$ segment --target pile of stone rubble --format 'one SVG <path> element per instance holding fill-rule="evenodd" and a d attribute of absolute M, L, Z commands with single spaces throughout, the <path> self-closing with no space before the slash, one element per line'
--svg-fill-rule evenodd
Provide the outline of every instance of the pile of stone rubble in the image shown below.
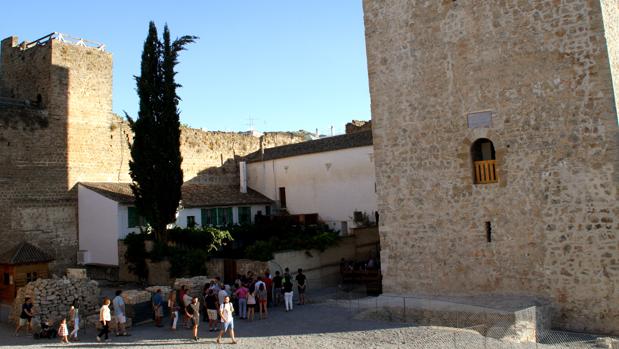
<path fill-rule="evenodd" d="M 11 322 L 17 322 L 20 314 L 22 305 L 26 297 L 33 298 L 35 317 L 41 320 L 45 320 L 57 323 L 63 318 L 68 316 L 69 309 L 76 299 L 79 303 L 80 313 L 84 316 L 98 312 L 100 306 L 99 301 L 100 290 L 96 281 L 85 279 L 76 279 L 63 277 L 65 278 L 39 279 L 29 283 L 25 286 L 18 289 L 11 313 L 10 318 Z"/>
<path fill-rule="evenodd" d="M 194 296 L 199 296 L 202 294 L 203 288 L 205 284 L 210 282 L 211 278 L 204 276 L 197 276 L 192 278 L 178 278 L 175 280 L 173 288 L 176 290 L 180 290 L 183 285 L 186 286 L 189 295 Z"/>

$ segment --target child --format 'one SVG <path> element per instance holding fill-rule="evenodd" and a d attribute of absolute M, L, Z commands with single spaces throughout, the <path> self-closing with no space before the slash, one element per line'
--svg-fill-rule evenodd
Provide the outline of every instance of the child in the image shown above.
<path fill-rule="evenodd" d="M 250 291 L 247 296 L 247 317 L 245 317 L 251 321 L 253 321 L 254 316 L 256 304 L 256 296 L 255 291 L 252 292 Z"/>
<path fill-rule="evenodd" d="M 260 315 L 260 319 L 266 318 L 268 313 L 267 314 L 267 309 L 268 293 L 265 287 L 265 283 L 261 283 L 257 291 L 259 310 Z"/>
<path fill-rule="evenodd" d="M 63 318 L 60 324 L 58 331 L 58 335 L 61 339 L 61 343 L 69 343 L 68 338 L 68 330 L 66 318 Z"/>

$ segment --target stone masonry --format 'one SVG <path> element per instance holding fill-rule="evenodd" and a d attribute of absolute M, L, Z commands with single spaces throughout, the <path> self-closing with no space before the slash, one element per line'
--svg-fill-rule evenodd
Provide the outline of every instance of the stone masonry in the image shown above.
<path fill-rule="evenodd" d="M 50 252 L 56 259 L 50 266 L 55 273 L 62 273 L 65 267 L 74 265 L 76 261 L 78 231 L 76 183 L 82 181 L 130 182 L 128 171 L 130 129 L 124 120 L 112 113 L 112 55 L 93 47 L 82 47 L 52 39 L 30 47 L 19 45 L 17 36 L 2 40 L 0 67 L 0 245 L 11 245 L 26 240 Z M 260 149 L 260 138 L 235 133 L 209 132 L 188 128 L 182 128 L 181 147 L 185 180 L 219 184 L 238 183 L 238 171 L 235 158 Z M 266 147 L 303 141 L 302 133 L 266 133 L 261 144 Z"/>
<path fill-rule="evenodd" d="M 442 0 L 364 0 L 365 24 L 380 221 L 382 271 L 384 292 L 435 295 L 527 295 L 551 301 L 553 326 L 575 330 L 619 334 L 619 131 L 617 123 L 619 4 L 616 0 L 534 0 L 530 1 Z M 496 152 L 498 183 L 474 184 L 471 146 L 479 138 L 490 139 Z M 468 123 L 472 113 L 484 111 L 487 124 Z"/>

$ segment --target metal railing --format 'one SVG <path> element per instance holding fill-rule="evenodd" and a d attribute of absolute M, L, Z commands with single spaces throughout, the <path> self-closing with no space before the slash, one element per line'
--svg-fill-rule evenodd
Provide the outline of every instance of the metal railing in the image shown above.
<path fill-rule="evenodd" d="M 483 161 L 474 161 L 475 181 L 476 184 L 494 183 L 498 182 L 498 178 L 496 168 L 496 160 L 485 160 Z"/>
<path fill-rule="evenodd" d="M 53 32 L 33 41 L 28 42 L 24 41 L 20 46 L 21 49 L 24 50 L 37 46 L 44 46 L 49 44 L 53 40 L 57 40 L 61 42 L 77 46 L 90 47 L 95 48 L 100 51 L 105 51 L 105 44 L 97 42 L 80 38 L 76 38 L 69 35 L 57 32 Z"/>

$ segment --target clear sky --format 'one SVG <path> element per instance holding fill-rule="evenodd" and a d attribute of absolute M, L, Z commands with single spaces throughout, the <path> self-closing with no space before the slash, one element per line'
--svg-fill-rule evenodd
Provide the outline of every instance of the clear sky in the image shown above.
<path fill-rule="evenodd" d="M 1 37 L 16 35 L 21 39 L 33 40 L 54 31 L 104 43 L 114 58 L 114 111 L 122 116 L 124 110 L 133 116 L 137 115 L 138 103 L 133 76 L 139 73 L 140 55 L 150 20 L 154 20 L 161 34 L 165 22 L 169 25 L 173 37 L 189 34 L 199 36 L 200 40 L 181 54 L 177 80 L 183 87 L 177 91 L 181 98 L 181 121 L 191 126 L 211 130 L 243 131 L 249 129 L 250 117 L 258 131 L 303 129 L 314 132 L 317 127 L 321 133 L 328 134 L 331 125 L 337 133 L 342 133 L 345 123 L 353 119 L 370 119 L 362 7 L 361 0 L 282 0 L 126 1 L 2 1 Z"/>

